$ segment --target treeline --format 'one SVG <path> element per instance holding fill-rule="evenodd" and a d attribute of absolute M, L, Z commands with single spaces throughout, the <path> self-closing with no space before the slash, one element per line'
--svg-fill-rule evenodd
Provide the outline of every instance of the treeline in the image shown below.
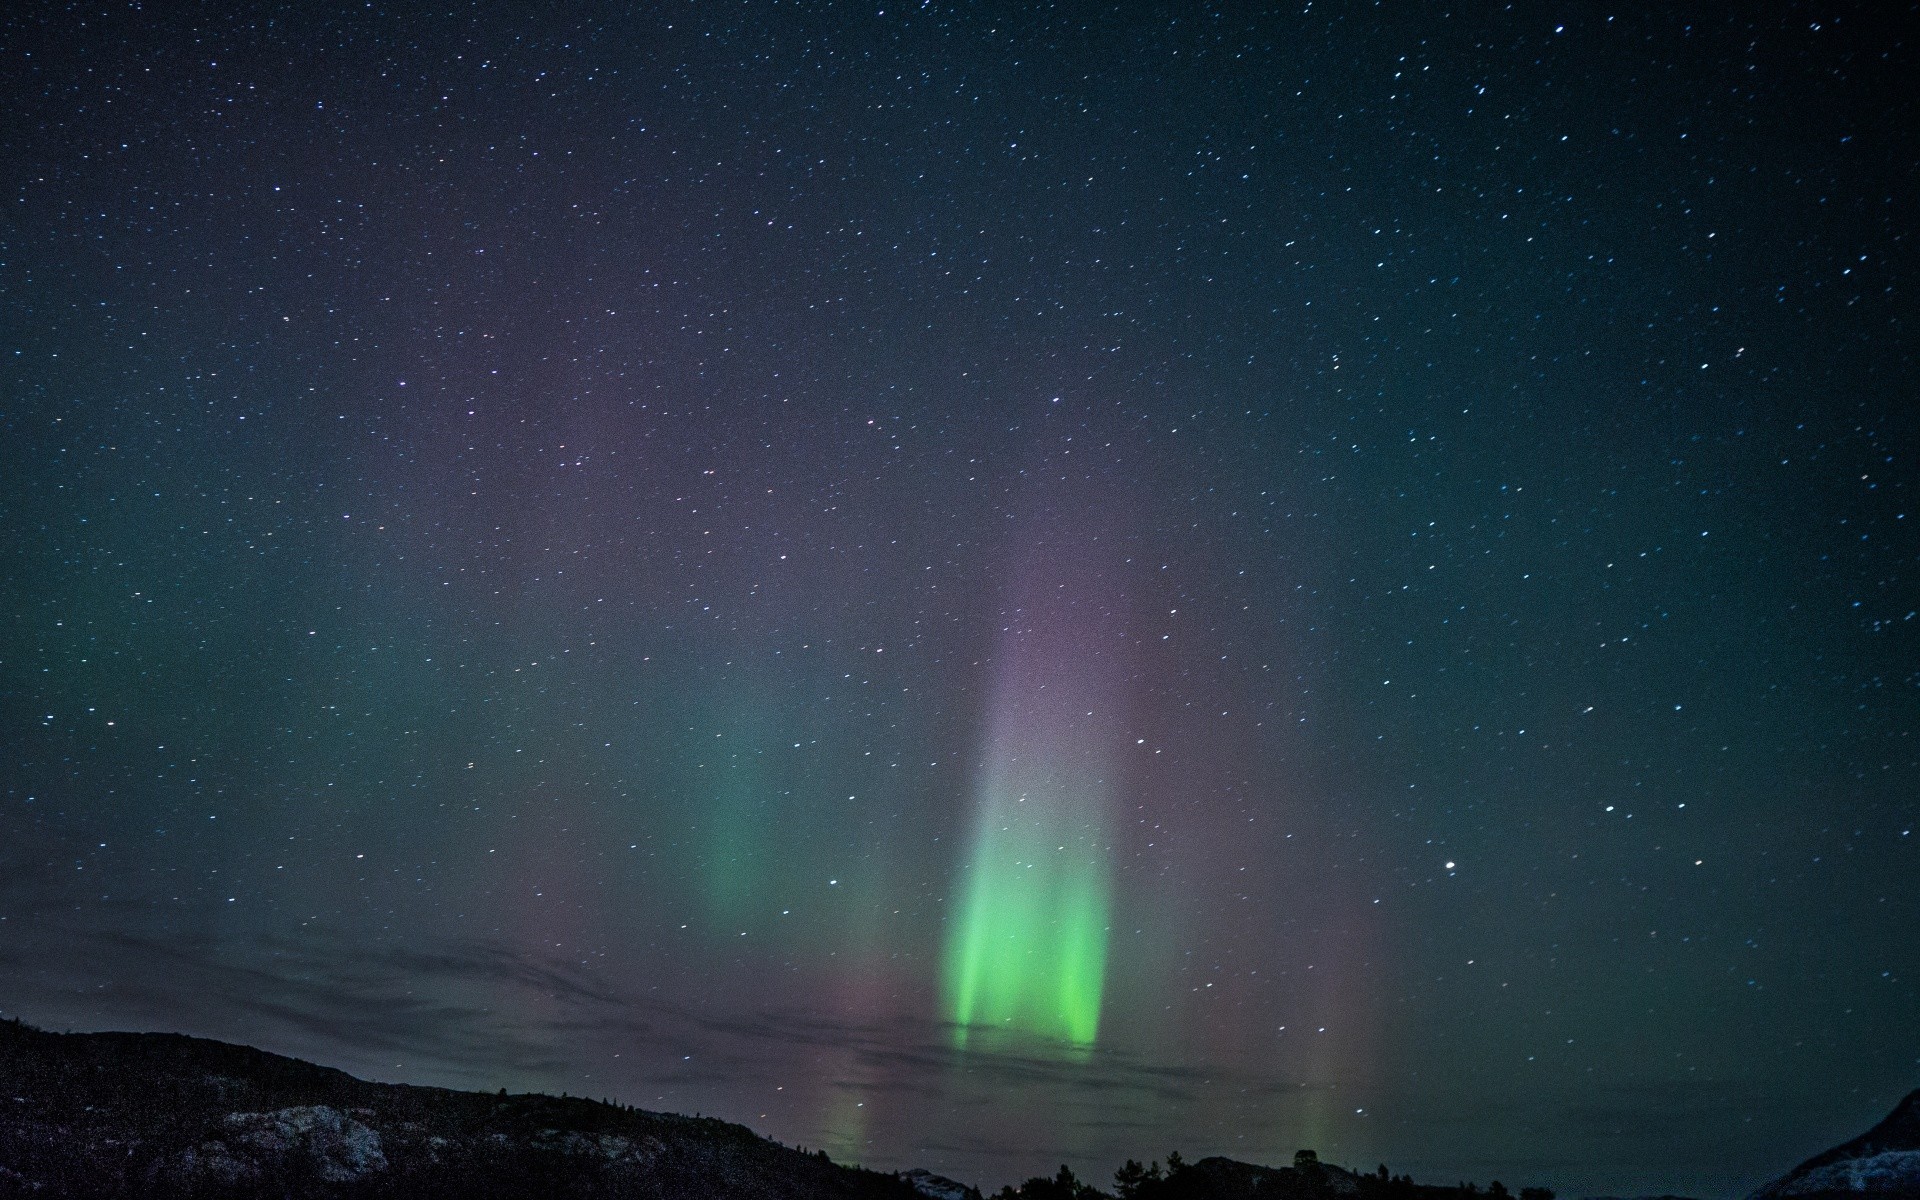
<path fill-rule="evenodd" d="M 1291 1168 L 1269 1168 L 1222 1158 L 1207 1158 L 1190 1164 L 1177 1152 L 1168 1155 L 1164 1167 L 1157 1161 L 1145 1165 L 1130 1159 L 1116 1171 L 1111 1193 L 1081 1180 L 1064 1164 L 1054 1177 L 1037 1176 L 1002 1188 L 993 1200 L 1470 1200 L 1553 1200 L 1555 1194 L 1547 1188 L 1523 1187 L 1516 1198 L 1502 1182 L 1492 1181 L 1484 1191 L 1475 1183 L 1440 1186 L 1415 1183 L 1409 1175 L 1393 1175 L 1383 1163 L 1373 1174 L 1359 1174 L 1320 1162 L 1314 1150 L 1298 1151 Z"/>

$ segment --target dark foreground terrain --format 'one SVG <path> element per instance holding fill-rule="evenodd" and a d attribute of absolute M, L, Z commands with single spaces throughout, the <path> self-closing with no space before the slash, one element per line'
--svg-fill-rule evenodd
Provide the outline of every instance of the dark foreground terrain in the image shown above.
<path fill-rule="evenodd" d="M 1814 1157 L 1756 1192 L 1751 1200 L 1915 1200 L 1920 1197 L 1920 1089 L 1907 1096 L 1888 1117 L 1864 1135 Z"/>
<path fill-rule="evenodd" d="M 1358 1173 L 1318 1161 L 1312 1151 L 1299 1151 L 1291 1167 L 1267 1167 L 1214 1156 L 1189 1163 L 1172 1154 L 1164 1168 L 1158 1161 L 1145 1166 L 1130 1160 L 1116 1174 L 1111 1193 L 1077 1180 L 1065 1167 L 1053 1178 L 1035 1177 L 1016 1187 L 1004 1188 L 994 1199 L 1017 1197 L 1021 1200 L 1094 1200 L 1113 1195 L 1122 1200 L 1512 1200 L 1506 1186 L 1494 1181 L 1483 1191 L 1477 1185 L 1439 1186 L 1418 1184 L 1405 1176 L 1393 1176 L 1384 1166 L 1371 1173 Z M 1542 1188 L 1523 1188 L 1518 1200 L 1553 1200 L 1553 1192 Z"/>
<path fill-rule="evenodd" d="M 0 1021 L 0 1197 L 406 1197 L 410 1198 L 579 1197 L 662 1200 L 718 1196 L 788 1200 L 917 1200 L 919 1193 L 895 1176 L 844 1167 L 757 1136 L 742 1126 L 553 1096 L 489 1094 L 366 1082 L 336 1070 L 239 1046 L 169 1034 L 55 1034 Z"/>
<path fill-rule="evenodd" d="M 893 1176 L 847 1166 L 765 1139 L 738 1125 L 563 1097 L 477 1093 L 363 1081 L 339 1071 L 241 1046 L 170 1034 L 55 1034 L 0 1020 L 0 1198 L 135 1197 L 334 1197 L 485 1200 L 498 1197 L 790 1200 L 979 1200 L 979 1191 L 921 1171 Z M 1302 1150 L 1290 1167 L 1267 1167 L 1220 1158 L 1124 1164 L 1109 1187 L 1083 1182 L 1066 1170 L 1001 1189 L 997 1197 L 1048 1200 L 1509 1200 L 1502 1183 L 1437 1187 L 1386 1171 L 1350 1172 Z M 1752 1200 L 1920 1200 L 1920 1091 L 1871 1131 L 1804 1163 L 1756 1193 Z M 1553 1200 L 1547 1189 L 1520 1188 L 1516 1200 Z"/>

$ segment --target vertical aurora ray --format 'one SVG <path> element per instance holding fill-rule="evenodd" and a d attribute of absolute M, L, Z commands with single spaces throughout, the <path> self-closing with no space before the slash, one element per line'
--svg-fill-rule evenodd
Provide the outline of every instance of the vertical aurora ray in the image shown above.
<path fill-rule="evenodd" d="M 1111 893 L 1110 833 L 1111 773 L 1121 731 L 1108 606 L 1089 596 L 1091 573 L 1075 577 L 1057 570 L 1046 575 L 1049 586 L 1030 589 L 1041 601 L 1014 610 L 1001 645 L 976 787 L 972 838 L 948 932 L 944 966 L 948 1011 L 959 1047 L 985 1029 L 1030 1035 L 1082 1052 L 1093 1046 L 1099 1031 L 1107 958 Z"/>
<path fill-rule="evenodd" d="M 1057 775 L 1032 778 L 1020 769 L 1025 763 L 1011 762 L 989 772 L 980 790 L 980 805 L 957 933 L 950 941 L 947 968 L 957 1040 L 964 1045 L 972 1025 L 1007 1027 L 1085 1047 L 1092 1044 L 1098 1032 L 1105 970 L 1110 895 L 1100 791 Z"/>

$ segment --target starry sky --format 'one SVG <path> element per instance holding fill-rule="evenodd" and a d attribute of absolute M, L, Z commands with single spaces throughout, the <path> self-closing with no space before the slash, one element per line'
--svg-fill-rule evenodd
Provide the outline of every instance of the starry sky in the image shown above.
<path fill-rule="evenodd" d="M 22 4 L 0 33 L 0 1010 L 49 1028 L 169 1029 L 249 1043 L 387 1080 L 561 1091 L 714 1116 L 875 1168 L 924 1167 L 990 1188 L 1067 1162 L 1088 1179 L 1169 1150 L 1282 1163 L 1300 1146 L 1355 1167 L 1591 1193 L 1734 1196 L 1871 1124 L 1920 1081 L 1920 514 L 1915 514 L 1916 16 L 1914 4 L 1637 5 L 773 3 L 578 5 Z"/>

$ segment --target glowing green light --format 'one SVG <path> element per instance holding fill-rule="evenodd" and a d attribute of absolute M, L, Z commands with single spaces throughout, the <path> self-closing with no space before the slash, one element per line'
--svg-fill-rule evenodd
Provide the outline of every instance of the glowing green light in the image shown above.
<path fill-rule="evenodd" d="M 756 909 L 759 887 L 767 869 L 762 861 L 766 848 L 763 844 L 767 818 L 759 806 L 762 789 L 754 771 L 730 765 L 723 770 L 710 800 L 707 820 L 704 883 L 710 911 L 722 920 L 737 922 Z"/>
<path fill-rule="evenodd" d="M 1006 606 L 1008 617 L 992 666 L 970 850 L 949 911 L 944 961 L 945 1002 L 957 1045 L 1003 1033 L 1080 1057 L 1091 1049 L 1100 1031 L 1111 903 L 1109 820 L 1126 685 L 1114 647 L 1126 644 L 1112 614 L 1116 609 L 1104 549 L 1075 536 L 1036 539 L 1032 558 L 1018 569 Z"/>
<path fill-rule="evenodd" d="M 866 1142 L 866 1109 L 860 1093 L 850 1089 L 836 1089 L 823 1117 L 822 1148 L 826 1150 L 832 1160 L 843 1165 L 857 1165 L 861 1160 Z"/>
<path fill-rule="evenodd" d="M 1059 784 L 1018 790 L 1008 788 L 1010 771 L 988 782 L 957 919 L 947 947 L 946 976 L 957 1045 L 964 1046 L 976 1026 L 1033 1034 L 1081 1049 L 1093 1045 L 1099 1028 L 1106 961 L 1110 888 L 1101 830 L 1099 798 L 1090 787 Z"/>

